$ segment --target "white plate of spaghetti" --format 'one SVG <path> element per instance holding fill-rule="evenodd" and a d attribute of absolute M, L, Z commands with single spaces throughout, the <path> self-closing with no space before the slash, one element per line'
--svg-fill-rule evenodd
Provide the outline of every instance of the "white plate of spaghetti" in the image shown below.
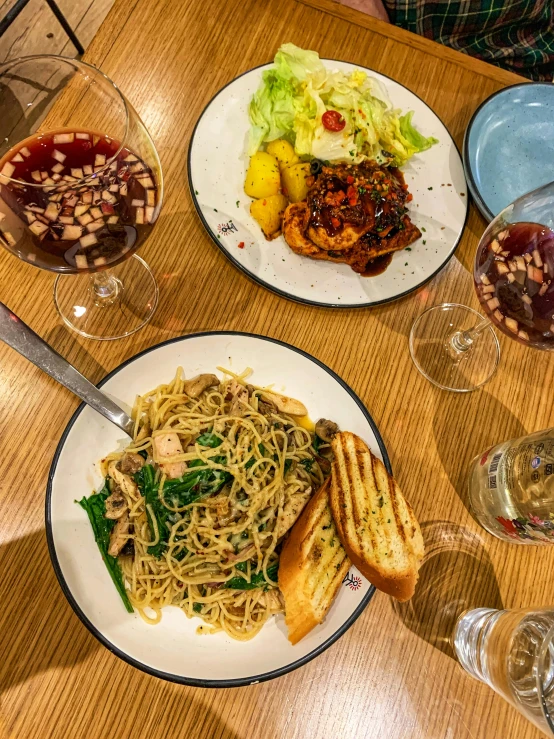
<path fill-rule="evenodd" d="M 318 655 L 344 633 L 360 614 L 373 595 L 373 587 L 351 567 L 324 622 L 293 647 L 287 639 L 277 575 L 280 546 L 304 505 L 329 472 L 329 447 L 317 435 L 310 419 L 324 417 L 361 436 L 389 468 L 386 450 L 370 415 L 354 392 L 331 370 L 303 351 L 269 338 L 247 334 L 220 332 L 185 336 L 148 349 L 117 368 L 101 383 L 103 390 L 134 415 L 135 429 L 133 441 L 87 406 L 81 406 L 70 421 L 59 444 L 50 472 L 46 505 L 47 536 L 52 561 L 64 593 L 80 619 L 103 644 L 127 662 L 158 677 L 196 686 L 226 687 L 249 684 L 282 675 Z"/>

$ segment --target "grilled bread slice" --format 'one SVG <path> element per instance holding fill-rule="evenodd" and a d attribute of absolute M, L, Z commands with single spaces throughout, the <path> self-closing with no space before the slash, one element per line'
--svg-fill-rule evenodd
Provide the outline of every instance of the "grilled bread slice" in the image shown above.
<path fill-rule="evenodd" d="M 357 436 L 349 432 L 339 432 L 332 439 L 333 458 L 330 494 L 330 505 L 341 541 L 350 559 L 374 586 L 401 601 L 409 600 L 413 595 L 424 550 L 420 527 L 410 506 L 404 498 L 396 482 L 388 473 L 382 461 L 373 455 L 365 443 Z"/>
<path fill-rule="evenodd" d="M 329 493 L 330 479 L 328 479 L 306 506 L 293 528 L 281 551 L 278 579 L 280 589 L 285 599 L 285 620 L 288 630 L 289 641 L 294 645 L 325 618 L 340 585 L 350 566 L 346 553 L 340 542 L 329 505 Z"/>

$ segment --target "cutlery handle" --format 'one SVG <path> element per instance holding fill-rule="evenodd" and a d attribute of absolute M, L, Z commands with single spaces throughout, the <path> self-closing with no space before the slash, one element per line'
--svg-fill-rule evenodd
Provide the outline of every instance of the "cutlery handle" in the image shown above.
<path fill-rule="evenodd" d="M 66 360 L 2 303 L 0 301 L 0 339 L 76 395 L 103 416 L 116 425 L 128 435 L 132 436 L 134 422 L 122 409 L 82 375 Z"/>

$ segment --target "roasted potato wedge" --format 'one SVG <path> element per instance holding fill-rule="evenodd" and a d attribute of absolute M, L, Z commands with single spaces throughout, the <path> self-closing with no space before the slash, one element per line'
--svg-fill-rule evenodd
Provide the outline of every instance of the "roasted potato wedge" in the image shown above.
<path fill-rule="evenodd" d="M 282 218 L 284 211 L 288 204 L 287 198 L 281 194 L 276 194 L 253 201 L 250 207 L 250 213 L 260 226 L 267 239 L 271 240 L 280 234 L 281 230 Z"/>
<path fill-rule="evenodd" d="M 290 202 L 295 203 L 305 200 L 309 189 L 306 180 L 310 175 L 310 163 L 298 163 L 282 170 L 281 175 L 283 188 L 283 192 L 287 195 Z"/>
<path fill-rule="evenodd" d="M 267 145 L 266 151 L 273 156 L 275 156 L 279 164 L 281 170 L 294 164 L 300 161 L 292 146 L 288 141 L 281 139 L 276 139 Z"/>
<path fill-rule="evenodd" d="M 281 185 L 279 166 L 276 158 L 270 154 L 261 151 L 256 153 L 251 157 L 246 176 L 244 189 L 246 194 L 251 197 L 256 199 L 265 198 L 279 193 Z"/>

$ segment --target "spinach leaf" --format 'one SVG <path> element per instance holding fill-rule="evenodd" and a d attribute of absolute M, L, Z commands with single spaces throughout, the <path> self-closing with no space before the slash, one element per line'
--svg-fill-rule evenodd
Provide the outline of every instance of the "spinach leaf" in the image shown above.
<path fill-rule="evenodd" d="M 303 460 L 301 460 L 300 464 L 304 466 L 307 472 L 310 473 L 315 460 L 312 458 L 307 458 Z"/>
<path fill-rule="evenodd" d="M 102 490 L 88 498 L 83 497 L 78 503 L 87 513 L 94 535 L 97 544 L 106 567 L 127 611 L 131 614 L 134 610 L 129 600 L 125 586 L 121 569 L 117 558 L 108 554 L 110 535 L 113 528 L 116 524 L 116 520 L 103 518 L 106 510 L 104 501 L 111 494 L 106 481 Z"/>
<path fill-rule="evenodd" d="M 138 452 L 138 454 L 141 456 L 146 460 L 148 456 L 148 452 L 145 450 L 143 450 Z"/>
<path fill-rule="evenodd" d="M 221 585 L 221 588 L 243 590 L 251 590 L 268 584 L 265 579 L 263 571 L 260 572 L 251 576 L 250 582 L 240 576 L 236 576 Z M 267 571 L 268 576 L 274 581 L 277 581 L 277 577 L 279 564 L 278 562 L 269 567 Z M 247 567 L 245 562 L 241 562 L 236 565 L 237 569 L 242 572 L 246 572 Z"/>
<path fill-rule="evenodd" d="M 196 442 L 201 446 L 213 448 L 217 448 L 219 446 L 223 443 L 223 439 L 215 434 L 211 432 L 205 432 L 205 433 L 197 437 Z"/>
<path fill-rule="evenodd" d="M 159 540 L 157 544 L 149 547 L 147 551 L 159 560 L 165 550 L 169 540 L 171 523 L 169 519 L 173 512 L 165 506 L 163 502 L 168 501 L 172 507 L 180 507 L 192 503 L 201 498 L 217 492 L 228 482 L 232 479 L 232 475 L 224 470 L 206 469 L 195 471 L 194 467 L 205 467 L 205 463 L 200 458 L 189 462 L 188 467 L 194 469 L 187 472 L 180 478 L 165 481 L 162 494 L 163 501 L 158 494 L 158 485 L 155 479 L 155 471 L 153 465 L 146 465 L 133 476 L 141 493 L 145 499 L 145 503 L 150 505 L 158 526 Z M 215 456 L 212 461 L 219 464 L 224 464 L 227 459 L 223 456 Z M 149 524 L 152 537 L 154 537 L 154 528 L 149 511 L 147 510 Z M 176 558 L 184 557 L 184 553 L 179 553 Z"/>
<path fill-rule="evenodd" d="M 179 506 L 187 505 L 201 498 L 216 493 L 227 483 L 233 479 L 231 474 L 223 470 L 206 468 L 202 470 L 186 472 L 181 478 L 165 481 L 163 492 L 164 498 L 174 501 Z M 202 460 L 193 460 L 188 463 L 189 469 L 206 465 Z M 225 456 L 216 456 L 212 458 L 214 463 L 223 465 L 227 462 Z"/>
<path fill-rule="evenodd" d="M 156 519 L 159 536 L 158 544 L 148 547 L 147 552 L 159 560 L 167 546 L 169 538 L 168 516 L 172 513 L 163 504 L 158 495 L 158 485 L 155 479 L 155 471 L 153 465 L 145 465 L 133 476 L 142 495 L 145 499 L 145 504 L 149 504 Z M 147 515 L 152 538 L 154 537 L 155 531 L 150 512 L 147 507 Z"/>
<path fill-rule="evenodd" d="M 188 552 L 188 551 L 184 546 L 182 549 L 177 552 L 176 553 L 174 549 L 172 555 L 174 559 L 178 561 L 182 561 Z"/>
<path fill-rule="evenodd" d="M 193 611 L 197 612 L 195 613 L 200 613 L 202 610 L 202 603 L 196 602 L 193 605 Z"/>
<path fill-rule="evenodd" d="M 286 474 L 289 470 L 291 466 L 292 462 L 292 460 L 288 459 L 285 460 L 284 469 L 284 474 Z M 279 458 L 277 454 L 273 454 L 273 460 L 278 463 Z"/>
<path fill-rule="evenodd" d="M 316 453 L 320 452 L 319 451 L 320 446 L 325 443 L 317 434 L 315 434 L 314 439 L 312 443 L 313 448 Z"/>

